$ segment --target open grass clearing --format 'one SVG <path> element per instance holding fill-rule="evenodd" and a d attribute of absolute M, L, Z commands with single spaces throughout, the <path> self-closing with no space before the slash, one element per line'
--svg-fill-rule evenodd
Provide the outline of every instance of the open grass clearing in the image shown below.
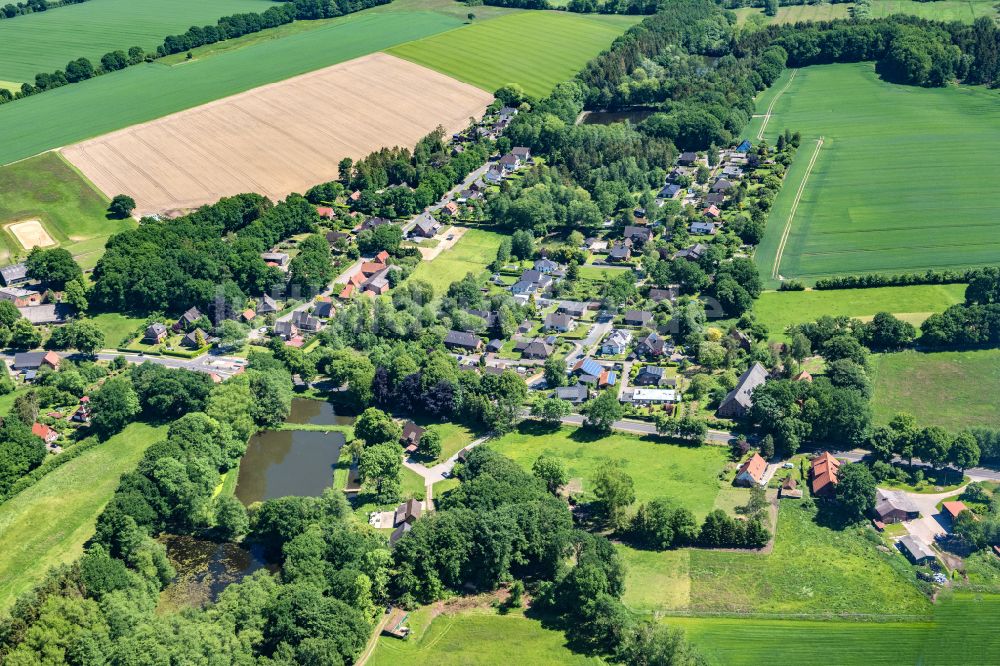
<path fill-rule="evenodd" d="M 338 18 L 317 29 L 255 44 L 194 62 L 170 66 L 159 63 L 148 63 L 0 106 L 0 164 L 9 162 L 173 113 L 375 52 L 390 46 L 460 26 L 461 20 L 434 11 L 378 12 L 365 11 Z M 32 132 L 24 132 L 23 127 L 32 127 Z"/>
<path fill-rule="evenodd" d="M 942 312 L 952 305 L 964 302 L 965 284 L 952 284 L 948 285 L 923 285 L 861 289 L 791 291 L 771 291 L 762 293 L 753 306 L 756 319 L 768 327 L 771 340 L 786 340 L 785 329 L 790 326 L 814 321 L 824 315 L 868 319 L 880 312 L 889 312 L 912 323 L 917 326 L 932 313 Z"/>
<path fill-rule="evenodd" d="M 533 11 L 513 14 L 391 48 L 390 53 L 426 66 L 491 92 L 504 85 L 514 83 L 521 85 L 528 94 L 541 97 L 549 93 L 556 84 L 570 78 L 588 61 L 610 45 L 613 40 L 642 17 L 610 17 L 616 20 L 558 12 Z"/>
<path fill-rule="evenodd" d="M 430 261 L 422 261 L 411 274 L 411 278 L 422 280 L 431 284 L 436 298 L 442 296 L 450 284 L 461 279 L 468 273 L 479 275 L 495 259 L 497 250 L 504 236 L 494 232 L 477 229 L 469 229 L 453 246 Z"/>
<path fill-rule="evenodd" d="M 767 231 L 755 255 L 762 274 L 809 281 L 834 274 L 919 272 L 929 269 L 954 269 L 1000 262 L 1000 202 L 980 194 L 979 184 L 1000 174 L 993 174 L 992 146 L 1000 137 L 1000 112 L 996 109 L 997 92 L 977 87 L 921 88 L 884 83 L 875 76 L 873 63 L 809 66 L 799 70 L 788 92 L 777 98 L 764 136 L 771 142 L 785 128 L 801 131 L 804 141 L 770 216 Z M 818 138 L 823 136 L 823 146 L 810 170 L 810 161 Z M 785 227 L 794 209 L 795 216 L 786 236 Z M 799 187 L 808 174 L 808 180 L 799 199 Z M 758 114 L 767 108 L 760 101 Z"/>
<path fill-rule="evenodd" d="M 139 326 L 145 322 L 144 318 L 129 317 L 119 313 L 110 312 L 98 314 L 89 320 L 105 334 L 105 348 L 115 348 L 134 339 Z"/>
<path fill-rule="evenodd" d="M 836 530 L 815 523 L 817 510 L 809 504 L 786 500 L 780 503 L 777 532 L 773 552 L 763 555 L 692 549 L 690 557 L 691 599 L 690 610 L 732 613 L 856 614 L 892 617 L 922 615 L 928 612 L 929 603 L 914 584 L 911 565 L 898 552 L 880 552 L 875 542 L 864 538 L 862 528 Z"/>
<path fill-rule="evenodd" d="M 564 634 L 560 631 L 544 628 L 539 620 L 526 618 L 519 610 L 502 616 L 492 609 L 477 608 L 440 613 L 434 605 L 418 609 L 410 614 L 407 624 L 411 629 L 411 635 L 406 641 L 388 637 L 379 637 L 377 647 L 367 663 L 371 666 L 394 666 L 398 664 L 436 666 L 475 664 L 483 666 L 507 666 L 512 663 L 563 666 L 604 663 L 600 659 L 573 653 L 567 648 Z"/>
<path fill-rule="evenodd" d="M 0 224 L 3 228 L 0 238 L 0 263 L 6 264 L 25 257 L 29 252 L 11 229 L 12 225 L 35 219 L 43 231 L 53 242 L 74 254 L 81 265 L 86 268 L 94 266 L 108 236 L 134 226 L 134 221 L 108 219 L 107 212 L 108 199 L 56 153 L 46 153 L 24 161 L 0 167 Z"/>
<path fill-rule="evenodd" d="M 526 421 L 519 430 L 487 443 L 528 470 L 541 454 L 554 456 L 564 463 L 568 477 L 583 479 L 583 495 L 589 494 L 591 478 L 604 459 L 623 460 L 628 474 L 634 479 L 636 499 L 639 503 L 658 498 L 664 498 L 691 510 L 700 521 L 711 510 L 720 488 L 718 474 L 726 464 L 728 450 L 722 447 L 706 446 L 682 446 L 661 441 L 654 437 L 644 438 L 618 433 L 596 438 L 588 430 L 573 428 L 548 429 Z"/>
<path fill-rule="evenodd" d="M 267 0 L 136 0 L 91 0 L 81 4 L 60 7 L 60 11 L 37 12 L 17 17 L 18 21 L 0 21 L 0 79 L 33 83 L 36 73 L 64 70 L 68 61 L 81 57 L 89 58 L 95 66 L 99 65 L 101 56 L 110 51 L 138 46 L 149 52 L 154 51 L 167 35 L 181 33 L 193 25 L 214 24 L 218 17 L 239 13 L 260 13 L 274 5 Z"/>
<path fill-rule="evenodd" d="M 1000 411 L 997 406 L 997 396 L 1000 392 L 1000 349 L 927 353 L 910 351 L 875 356 L 872 361 L 872 372 L 875 388 L 872 404 L 874 418 L 877 423 L 887 423 L 897 412 L 909 412 L 921 426 L 939 425 L 953 431 L 972 426 L 1000 427 Z"/>
<path fill-rule="evenodd" d="M 0 505 L 0 592 L 0 610 L 7 609 L 19 595 L 38 582 L 51 566 L 72 561 L 82 553 L 83 543 L 92 536 L 96 518 L 117 487 L 121 475 L 135 467 L 147 447 L 164 435 L 167 429 L 134 422 L 121 433 L 53 471 L 26 490 Z"/>
<path fill-rule="evenodd" d="M 981 16 L 997 16 L 996 4 L 995 0 L 939 0 L 932 3 L 909 0 L 872 0 L 870 18 L 880 18 L 900 14 L 911 15 L 930 20 L 971 22 Z M 765 16 L 761 8 L 741 8 L 735 10 L 739 24 L 783 24 L 810 21 L 824 21 L 848 18 L 853 4 L 845 3 L 831 4 L 825 3 L 783 6 L 779 8 L 776 17 Z"/>

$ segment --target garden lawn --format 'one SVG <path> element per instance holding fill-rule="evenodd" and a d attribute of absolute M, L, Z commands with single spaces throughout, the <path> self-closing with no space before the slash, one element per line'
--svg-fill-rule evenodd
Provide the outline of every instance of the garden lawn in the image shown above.
<path fill-rule="evenodd" d="M 638 503 L 658 498 L 665 498 L 692 511 L 700 521 L 711 509 L 720 488 L 718 475 L 726 463 L 728 450 L 722 447 L 708 446 L 682 446 L 661 441 L 653 437 L 648 438 L 616 433 L 595 440 L 586 429 L 562 428 L 552 431 L 533 422 L 524 422 L 520 430 L 490 441 L 488 445 L 530 470 L 533 463 L 542 454 L 552 455 L 564 463 L 568 477 L 582 479 L 584 495 L 590 493 L 593 474 L 604 459 L 624 460 L 626 472 L 634 479 L 636 499 Z"/>
<path fill-rule="evenodd" d="M 956 269 L 1000 263 L 1000 198 L 982 196 L 982 184 L 1000 178 L 1000 164 L 993 157 L 993 148 L 1000 140 L 1000 115 L 996 92 L 980 87 L 923 88 L 885 83 L 876 77 L 873 63 L 812 66 L 800 69 L 787 92 L 778 97 L 764 136 L 771 142 L 786 128 L 802 132 L 802 145 L 770 215 L 765 236 L 754 255 L 769 286 L 778 284 L 772 274 L 807 281 L 835 274 L 920 272 L 930 269 Z M 782 235 L 788 224 L 799 187 L 809 173 L 785 243 Z M 825 140 L 810 173 L 809 166 L 819 137 Z M 767 107 L 761 100 L 756 111 L 763 113 Z"/>
<path fill-rule="evenodd" d="M 888 312 L 917 326 L 932 313 L 942 312 L 952 305 L 964 302 L 965 284 L 952 284 L 948 285 L 923 285 L 861 289 L 792 291 L 777 291 L 763 292 L 753 306 L 756 319 L 768 327 L 771 339 L 778 340 L 788 339 L 784 331 L 788 326 L 815 321 L 819 317 L 825 315 L 867 319 L 880 312 Z"/>
<path fill-rule="evenodd" d="M 907 412 L 913 415 L 921 426 L 938 425 L 954 431 L 973 426 L 1000 427 L 1000 411 L 997 406 L 997 396 L 1000 392 L 1000 349 L 927 353 L 911 351 L 874 356 L 872 360 L 873 376 L 875 388 L 872 404 L 875 422 L 886 423 L 898 412 Z"/>
<path fill-rule="evenodd" d="M 809 505 L 786 500 L 780 504 L 777 532 L 773 551 L 766 555 L 692 549 L 690 556 L 691 600 L 690 609 L 695 612 L 838 614 L 851 613 L 906 617 L 927 614 L 930 604 L 915 586 L 912 566 L 897 552 L 883 553 L 861 533 L 868 527 L 834 530 L 815 523 L 816 510 Z"/>
<path fill-rule="evenodd" d="M 28 251 L 5 227 L 11 223 L 35 219 L 40 221 L 53 240 L 76 256 L 78 262 L 86 268 L 93 267 L 102 252 L 105 240 L 110 235 L 135 226 L 132 220 L 114 220 L 107 217 L 108 200 L 82 176 L 56 153 L 46 153 L 24 161 L 0 167 L 0 223 L 4 229 L 0 246 L 0 263 L 7 263 L 26 256 Z M 3 107 L 14 107 L 13 103 Z"/>
<path fill-rule="evenodd" d="M 507 84 L 519 84 L 528 94 L 539 97 L 547 95 L 557 83 L 568 80 L 591 59 L 607 47 L 632 24 L 643 17 L 615 17 L 610 21 L 595 17 L 559 12 L 533 11 L 513 14 L 388 49 L 389 53 L 431 68 L 491 92 Z"/>
<path fill-rule="evenodd" d="M 460 26 L 461 20 L 434 11 L 380 12 L 365 11 L 345 16 L 315 29 L 225 52 L 213 57 L 169 66 L 161 63 L 147 63 L 0 106 L 0 164 L 5 163 L 179 111 L 267 84 L 332 65 L 401 43 Z"/>
<path fill-rule="evenodd" d="M 111 349 L 127 344 L 135 338 L 139 326 L 145 322 L 144 318 L 129 317 L 119 313 L 110 312 L 99 314 L 88 320 L 95 325 L 105 334 L 105 347 Z"/>
<path fill-rule="evenodd" d="M 564 634 L 557 630 L 545 629 L 538 620 L 526 618 L 520 611 L 514 611 L 507 615 L 499 615 L 491 609 L 476 609 L 436 615 L 432 607 L 425 607 L 411 613 L 407 623 L 413 633 L 406 641 L 384 636 L 379 637 L 376 649 L 367 663 L 371 666 L 394 666 L 398 664 L 437 666 L 476 664 L 480 666 L 507 666 L 515 664 L 562 666 L 603 663 L 600 659 L 573 653 L 567 648 Z"/>
<path fill-rule="evenodd" d="M 92 536 L 97 516 L 114 493 L 122 474 L 134 469 L 146 448 L 165 434 L 166 428 L 133 422 L 122 432 L 44 476 L 34 485 L 0 505 L 0 603 L 0 611 L 8 609 L 16 598 L 41 579 L 50 567 L 72 561 L 81 554 L 84 542 Z"/>
<path fill-rule="evenodd" d="M 469 229 L 451 248 L 443 252 L 432 260 L 420 262 L 411 275 L 412 279 L 420 279 L 433 285 L 435 298 L 443 296 L 450 284 L 463 278 L 467 273 L 480 274 L 496 257 L 496 252 L 504 236 L 494 232 L 477 229 Z"/>
<path fill-rule="evenodd" d="M 138 46 L 152 53 L 167 35 L 181 33 L 193 25 L 213 24 L 221 16 L 247 12 L 260 13 L 274 5 L 268 0 L 129 0 L 90 0 L 84 3 L 17 17 L 16 21 L 0 21 L 0 79 L 33 83 L 36 73 L 64 70 L 68 61 L 81 57 L 89 58 L 95 67 L 99 65 L 101 56 L 110 51 Z"/>

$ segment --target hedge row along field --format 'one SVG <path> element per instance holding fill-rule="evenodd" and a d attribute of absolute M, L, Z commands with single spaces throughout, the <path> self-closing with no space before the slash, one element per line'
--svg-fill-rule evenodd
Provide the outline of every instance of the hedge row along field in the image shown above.
<path fill-rule="evenodd" d="M 610 45 L 613 40 L 642 18 L 638 16 L 591 16 L 552 12 L 528 12 L 509 15 L 436 36 L 398 46 L 388 50 L 392 54 L 431 68 L 491 92 L 508 83 L 518 83 L 528 94 L 541 97 L 549 93 L 556 84 L 569 79 L 588 61 Z"/>
<path fill-rule="evenodd" d="M 0 106 L 0 165 L 162 116 L 374 52 L 401 43 L 460 26 L 460 20 L 433 11 L 403 13 L 378 13 L 364 12 L 331 21 L 324 27 L 275 40 L 263 42 L 194 62 L 168 66 L 157 63 L 139 65 L 94 79 Z M 23 127 L 32 127 L 32 132 L 24 132 Z"/>
<path fill-rule="evenodd" d="M 803 132 L 803 154 L 811 157 L 820 136 L 824 143 L 810 172 L 811 159 L 795 160 L 771 214 L 766 235 L 755 254 L 763 276 L 779 275 L 808 281 L 835 274 L 877 272 L 897 273 L 987 265 L 1000 262 L 1000 200 L 985 194 L 984 185 L 995 181 L 1000 172 L 994 148 L 1000 141 L 1000 111 L 996 110 L 997 92 L 978 87 L 928 89 L 884 83 L 876 77 L 872 63 L 807 67 L 800 70 L 788 90 L 777 98 L 764 136 L 772 141 L 785 127 Z M 746 133 L 755 137 L 762 119 L 756 118 Z M 808 176 L 801 198 L 795 206 L 800 183 Z M 785 228 L 793 208 L 795 213 L 786 235 Z"/>
<path fill-rule="evenodd" d="M 59 11 L 39 12 L 19 17 L 17 21 L 0 21 L 0 79 L 15 82 L 33 82 L 35 74 L 63 69 L 70 59 L 86 57 L 96 64 L 102 55 L 110 51 L 138 46 L 147 51 L 154 50 L 168 34 L 183 32 L 193 25 L 214 24 L 219 17 L 239 13 L 260 13 L 276 4 L 269 0 L 171 0 L 90 0 L 86 3 L 61 7 Z"/>

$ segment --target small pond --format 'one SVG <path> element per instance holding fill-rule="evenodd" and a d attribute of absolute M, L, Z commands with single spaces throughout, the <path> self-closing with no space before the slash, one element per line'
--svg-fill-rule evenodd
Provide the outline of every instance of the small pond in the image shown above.
<path fill-rule="evenodd" d="M 352 425 L 356 417 L 338 415 L 330 402 L 303 398 L 293 398 L 291 405 L 291 410 L 287 422 L 294 424 L 329 425 Z"/>
<path fill-rule="evenodd" d="M 164 589 L 161 602 L 168 610 L 183 607 L 198 607 L 215 601 L 227 585 L 239 582 L 251 574 L 261 569 L 266 569 L 272 572 L 278 571 L 278 565 L 267 563 L 260 554 L 257 548 L 249 549 L 233 543 L 220 543 L 188 536 L 167 535 L 160 538 L 166 548 L 168 557 L 177 571 L 177 577 Z"/>
<path fill-rule="evenodd" d="M 339 458 L 340 451 L 345 442 L 345 436 L 341 432 L 289 431 L 263 431 L 256 434 L 250 439 L 246 453 L 242 458 L 235 495 L 244 505 L 284 496 L 319 496 L 332 484 L 334 468 Z"/>
<path fill-rule="evenodd" d="M 614 111 L 585 111 L 581 120 L 581 124 L 599 124 L 606 125 L 628 121 L 636 125 L 657 111 L 643 108 L 641 109 L 630 109 Z"/>

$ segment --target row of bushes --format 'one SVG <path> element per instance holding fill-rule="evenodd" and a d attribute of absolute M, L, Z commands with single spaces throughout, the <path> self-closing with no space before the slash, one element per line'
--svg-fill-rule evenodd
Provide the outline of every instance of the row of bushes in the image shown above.
<path fill-rule="evenodd" d="M 6 492 L 0 494 L 0 504 L 8 500 L 31 487 L 46 475 L 77 457 L 101 444 L 100 440 L 96 437 L 90 437 L 65 450 L 57 456 L 32 470 L 14 482 Z"/>
<path fill-rule="evenodd" d="M 818 279 L 814 288 L 818 290 L 853 289 L 876 288 L 880 287 L 964 283 L 969 282 L 977 273 L 976 269 L 966 270 L 928 270 L 922 273 L 886 274 L 846 275 Z M 802 289 L 796 281 L 789 281 L 789 286 L 782 285 L 782 290 L 793 290 Z"/>

